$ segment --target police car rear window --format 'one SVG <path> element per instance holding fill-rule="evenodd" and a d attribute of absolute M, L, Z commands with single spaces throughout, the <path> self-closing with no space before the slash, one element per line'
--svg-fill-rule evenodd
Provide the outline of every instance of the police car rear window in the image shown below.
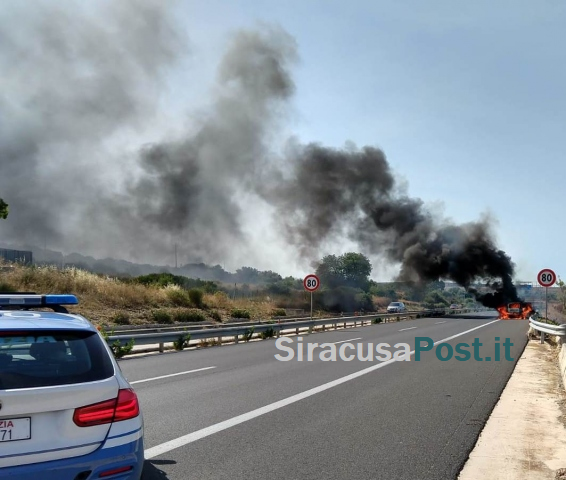
<path fill-rule="evenodd" d="M 111 377 L 114 373 L 114 368 L 108 353 L 99 337 L 95 332 L 50 330 L 36 331 L 8 331 L 2 330 L 0 334 L 0 388 L 5 390 L 74 384 L 97 381 Z"/>

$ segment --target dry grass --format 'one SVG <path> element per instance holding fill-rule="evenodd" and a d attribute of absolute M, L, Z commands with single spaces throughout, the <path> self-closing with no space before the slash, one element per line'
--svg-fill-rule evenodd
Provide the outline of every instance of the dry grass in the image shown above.
<path fill-rule="evenodd" d="M 563 309 L 561 304 L 555 302 L 553 303 L 549 302 L 548 307 L 548 313 L 549 318 L 557 321 L 560 323 L 566 323 L 566 313 Z M 544 307 L 542 312 L 543 316 L 545 314 Z"/>
<path fill-rule="evenodd" d="M 286 297 L 260 294 L 256 297 L 233 299 L 227 294 L 222 292 L 204 294 L 202 308 L 197 308 L 192 303 L 187 292 L 178 286 L 157 287 L 127 282 L 110 276 L 96 274 L 75 268 L 60 269 L 52 266 L 34 267 L 0 264 L 0 291 L 30 291 L 43 294 L 56 293 L 68 293 L 78 295 L 79 306 L 69 308 L 69 311 L 83 315 L 97 325 L 114 325 L 171 324 L 189 319 L 193 322 L 201 318 L 211 322 L 230 321 L 234 310 L 248 311 L 251 321 L 270 319 L 275 311 L 284 305 L 288 308 L 300 308 L 309 311 L 308 294 L 301 293 Z M 389 299 L 373 297 L 377 306 L 383 311 L 389 303 Z M 314 311 L 315 316 L 323 316 L 325 312 Z"/>
<path fill-rule="evenodd" d="M 275 307 L 273 302 L 260 299 L 242 299 L 232 300 L 225 293 L 205 294 L 202 309 L 194 308 L 190 301 L 187 292 L 175 286 L 159 287 L 128 283 L 109 276 L 95 274 L 75 268 L 60 269 L 50 266 L 44 267 L 0 264 L 0 291 L 29 291 L 43 294 L 56 293 L 68 293 L 78 295 L 79 306 L 69 308 L 70 312 L 83 315 L 96 324 L 116 325 L 121 324 L 138 324 L 157 323 L 155 318 L 165 318 L 170 317 L 172 323 L 177 319 L 192 315 L 196 318 L 197 313 L 209 321 L 215 321 L 219 314 L 222 321 L 230 318 L 230 312 L 234 309 L 243 309 L 249 312 L 252 319 L 268 318 Z"/>
<path fill-rule="evenodd" d="M 381 309 L 381 310 L 386 309 L 389 304 L 391 301 L 388 297 L 384 297 L 374 296 L 372 298 L 374 304 L 378 310 Z"/>
<path fill-rule="evenodd" d="M 407 309 L 408 310 L 410 311 L 421 310 L 423 309 L 423 307 L 420 303 L 411 301 L 407 301 L 405 300 L 404 302 Z"/>

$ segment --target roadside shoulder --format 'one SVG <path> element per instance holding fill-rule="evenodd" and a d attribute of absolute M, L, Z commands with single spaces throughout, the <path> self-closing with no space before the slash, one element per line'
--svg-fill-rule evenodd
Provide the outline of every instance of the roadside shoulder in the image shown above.
<path fill-rule="evenodd" d="M 566 397 L 555 352 L 550 345 L 529 341 L 509 381 L 485 426 L 458 479 L 463 480 L 537 480 L 563 478 L 557 476 L 557 471 L 566 466 L 566 428 L 564 424 L 564 405 Z"/>

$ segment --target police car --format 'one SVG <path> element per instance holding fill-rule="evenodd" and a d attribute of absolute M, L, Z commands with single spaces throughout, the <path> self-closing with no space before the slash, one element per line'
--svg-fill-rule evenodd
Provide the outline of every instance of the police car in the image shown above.
<path fill-rule="evenodd" d="M 141 478 L 144 460 L 143 437 L 143 420 L 136 394 L 123 375 L 108 345 L 94 326 L 82 316 L 69 313 L 63 305 L 79 304 L 77 298 L 71 295 L 0 294 L 0 478 L 12 478 L 20 480 L 81 480 L 104 479 L 137 480 Z"/>

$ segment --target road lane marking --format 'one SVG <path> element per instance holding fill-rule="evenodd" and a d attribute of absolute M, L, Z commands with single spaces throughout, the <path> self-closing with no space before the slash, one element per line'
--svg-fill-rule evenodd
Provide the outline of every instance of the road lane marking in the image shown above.
<path fill-rule="evenodd" d="M 352 374 L 347 375 L 338 379 L 308 390 L 276 402 L 221 422 L 191 433 L 163 443 L 145 450 L 145 459 L 150 459 L 227 429 L 274 411 L 324 391 L 352 380 L 367 374 L 398 361 L 397 359 L 392 359 L 366 368 Z M 433 346 L 438 344 L 447 342 L 453 339 L 492 324 L 501 320 L 495 320 L 490 322 L 435 342 Z M 414 355 L 414 349 L 409 355 Z"/>
<path fill-rule="evenodd" d="M 360 340 L 363 338 L 361 337 L 357 338 L 355 338 L 347 340 L 340 341 L 336 342 L 329 342 L 327 343 L 335 344 L 339 344 L 347 342 L 350 342 L 356 340 Z"/>
<path fill-rule="evenodd" d="M 165 375 L 150 378 L 136 381 L 132 381 L 128 383 L 132 384 L 136 384 L 157 380 L 182 375 L 203 371 L 216 368 L 216 366 L 210 366 L 212 367 L 207 367 L 181 372 Z"/>
<path fill-rule="evenodd" d="M 419 328 L 417 327 L 410 327 L 408 328 L 400 329 L 399 332 L 400 332 L 404 331 Z"/>
<path fill-rule="evenodd" d="M 439 322 L 435 322 L 435 324 L 441 324 L 446 323 L 446 321 L 443 321 Z"/>

